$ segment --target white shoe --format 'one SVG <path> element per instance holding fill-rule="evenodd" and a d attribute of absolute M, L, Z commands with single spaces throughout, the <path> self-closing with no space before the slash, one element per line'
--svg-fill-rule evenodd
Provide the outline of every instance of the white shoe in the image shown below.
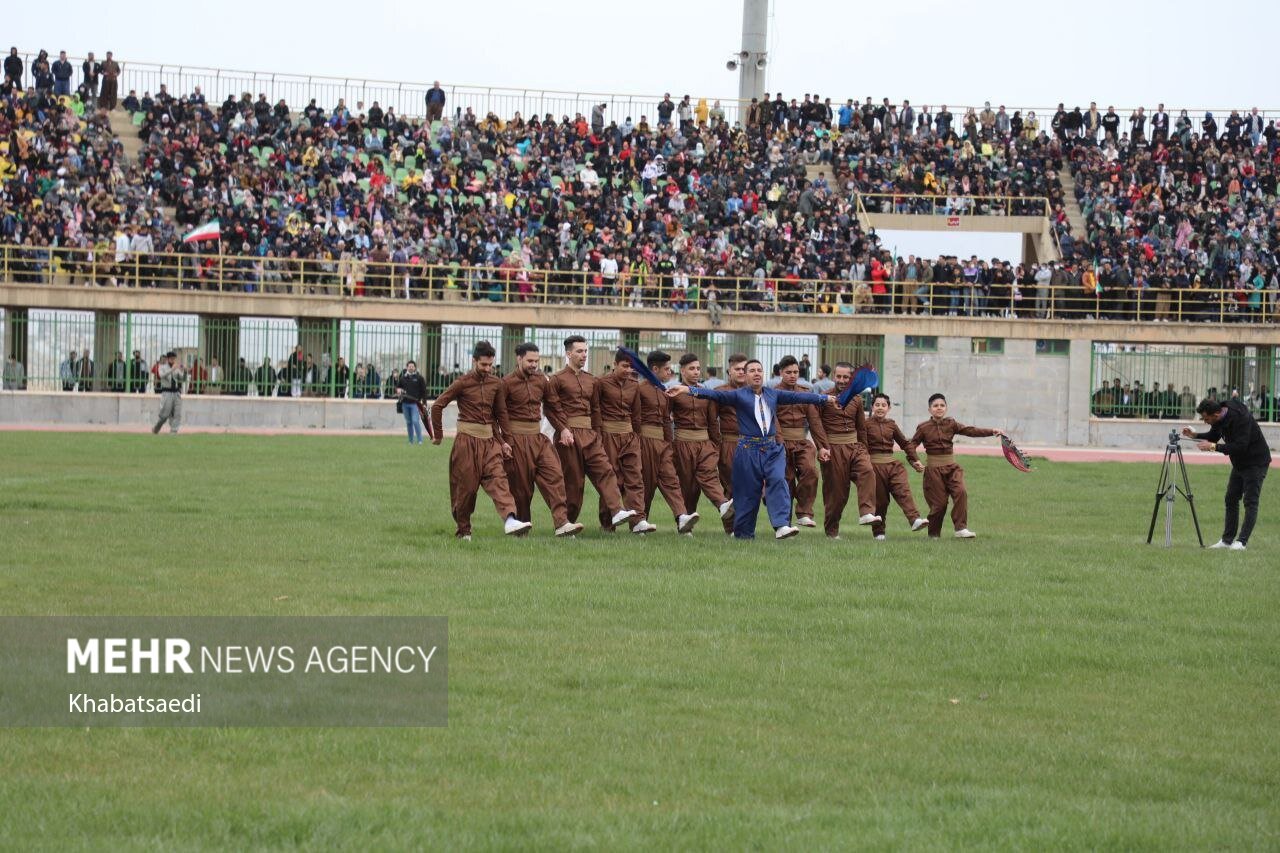
<path fill-rule="evenodd" d="M 632 528 L 632 533 L 637 534 L 646 534 L 658 530 L 657 526 L 647 521 L 641 521 Z"/>
<path fill-rule="evenodd" d="M 775 532 L 775 539 L 780 540 L 790 538 L 796 536 L 800 530 L 796 527 L 785 525 L 784 526 L 777 528 Z"/>
<path fill-rule="evenodd" d="M 961 529 L 956 531 L 954 535 L 957 538 L 963 539 L 976 538 L 976 533 L 966 528 Z"/>
<path fill-rule="evenodd" d="M 693 538 L 693 533 L 691 532 L 687 532 L 680 535 L 690 538 Z"/>
<path fill-rule="evenodd" d="M 1221 539 L 1209 547 L 1211 549 L 1228 549 L 1232 547 L 1232 543 L 1228 543 Z"/>
<path fill-rule="evenodd" d="M 1232 542 L 1228 549 L 1236 551 L 1246 551 L 1246 545 L 1242 542 L 1238 540 Z"/>
<path fill-rule="evenodd" d="M 842 539 L 839 535 L 835 535 L 833 536 L 828 536 L 827 538 L 832 541 L 838 541 Z"/>
<path fill-rule="evenodd" d="M 583 524 L 571 522 L 567 522 L 555 530 L 555 537 L 573 536 L 583 531 Z"/>
<path fill-rule="evenodd" d="M 727 521 L 734 517 L 734 507 L 733 500 L 729 499 L 719 506 L 719 514 L 721 519 Z"/>
<path fill-rule="evenodd" d="M 509 516 L 504 523 L 504 534 L 509 535 L 522 535 L 527 533 L 532 527 L 531 523 L 518 520 L 513 516 Z"/>
<path fill-rule="evenodd" d="M 875 541 L 885 541 L 886 539 L 886 535 L 882 534 L 874 536 Z"/>
<path fill-rule="evenodd" d="M 809 528 L 816 527 L 816 524 L 812 518 L 808 516 L 803 516 L 797 519 L 797 526 Z"/>
<path fill-rule="evenodd" d="M 699 520 L 701 516 L 696 512 L 678 516 L 677 522 L 678 532 L 682 534 L 691 532 Z"/>
<path fill-rule="evenodd" d="M 911 526 L 911 531 L 916 532 L 928 528 L 928 523 L 927 519 L 922 517 L 917 519 Z"/>
<path fill-rule="evenodd" d="M 460 537 L 460 541 L 467 542 L 473 541 L 470 534 L 468 534 Z"/>
<path fill-rule="evenodd" d="M 613 516 L 610 523 L 616 526 L 636 515 L 636 511 L 628 509 L 622 509 Z"/>
<path fill-rule="evenodd" d="M 859 525 L 866 525 L 882 521 L 882 517 L 871 513 L 860 516 L 858 521 Z"/>

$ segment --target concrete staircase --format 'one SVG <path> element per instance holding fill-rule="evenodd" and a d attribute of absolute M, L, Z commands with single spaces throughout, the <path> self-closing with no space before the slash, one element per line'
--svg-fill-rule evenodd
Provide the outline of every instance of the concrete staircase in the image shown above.
<path fill-rule="evenodd" d="M 139 129 L 133 125 L 131 114 L 120 107 L 107 113 L 113 135 L 120 140 L 126 157 L 126 163 L 130 165 L 138 163 L 140 152 L 144 144 L 139 134 Z M 161 205 L 160 210 L 166 221 L 173 222 L 176 210 L 173 206 Z"/>
<path fill-rule="evenodd" d="M 825 178 L 830 186 L 834 186 L 833 181 L 833 170 L 830 164 L 821 164 L 805 165 L 806 181 L 813 182 L 821 173 Z"/>
<path fill-rule="evenodd" d="M 138 129 L 133 125 L 131 115 L 125 110 L 120 107 L 108 113 L 111 130 L 114 136 L 121 141 L 128 163 L 133 164 L 137 162 L 138 154 L 142 147 L 142 143 Z"/>
<path fill-rule="evenodd" d="M 1058 176 L 1063 188 L 1064 198 L 1064 209 L 1071 228 L 1072 235 L 1077 242 L 1084 241 L 1087 236 L 1085 220 L 1080 207 L 1075 198 L 1075 180 L 1068 167 L 1063 169 Z"/>

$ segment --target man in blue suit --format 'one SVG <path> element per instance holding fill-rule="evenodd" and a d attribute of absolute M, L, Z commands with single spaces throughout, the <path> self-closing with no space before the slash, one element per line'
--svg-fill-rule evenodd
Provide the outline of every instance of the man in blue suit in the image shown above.
<path fill-rule="evenodd" d="M 765 387 L 764 369 L 760 361 L 751 358 L 746 364 L 746 384 L 736 389 L 721 388 L 715 389 L 677 385 L 666 392 L 673 397 L 685 393 L 734 407 L 738 417 L 739 437 L 733 464 L 732 493 L 744 496 L 741 502 L 735 502 L 734 538 L 753 539 L 759 507 L 758 497 L 764 489 L 766 506 L 777 539 L 790 538 L 800 532 L 790 524 L 791 498 L 785 475 L 785 449 L 776 439 L 776 412 L 779 405 L 835 405 L 836 397 L 800 392 L 791 392 Z"/>

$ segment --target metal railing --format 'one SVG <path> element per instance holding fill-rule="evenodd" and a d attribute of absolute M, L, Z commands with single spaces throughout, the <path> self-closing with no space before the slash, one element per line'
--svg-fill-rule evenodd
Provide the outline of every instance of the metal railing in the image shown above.
<path fill-rule="evenodd" d="M 228 95 L 266 94 L 272 104 L 282 97 L 294 110 L 301 110 L 314 97 L 322 108 L 331 109 L 341 97 L 351 110 L 362 101 L 367 109 L 376 99 L 384 109 L 392 105 L 398 114 L 408 117 L 425 115 L 425 93 L 433 83 L 427 81 L 383 81 L 361 75 L 330 75 L 205 67 L 178 62 L 163 63 L 137 60 L 129 57 L 115 57 L 121 66 L 119 93 L 122 99 L 129 89 L 136 89 L 140 97 L 147 90 L 154 94 L 162 83 L 176 96 L 189 94 L 198 85 L 209 100 L 220 102 Z M 567 91 L 538 87 L 469 84 L 442 80 L 441 87 L 446 93 L 446 114 L 471 107 L 480 118 L 490 112 L 509 119 L 517 110 L 526 118 L 551 112 L 557 119 L 564 115 L 589 115 L 592 104 L 609 103 L 611 119 L 629 117 L 639 122 L 640 114 L 656 124 L 656 105 L 662 99 L 662 94 Z M 1268 120 L 1280 117 L 1280 107 L 1262 108 L 1261 105 L 1195 107 L 1177 104 L 1165 110 L 1173 119 L 1184 109 L 1197 121 L 1207 110 L 1220 118 L 1220 123 L 1234 109 L 1245 115 L 1253 106 Z M 678 102 L 687 93 L 694 104 L 704 97 L 710 106 L 718 99 L 729 122 L 738 121 L 747 106 L 733 95 L 714 96 L 692 92 L 670 90 L 673 100 Z M 980 114 L 986 105 L 943 100 L 911 98 L 917 109 L 929 104 L 935 112 L 945 103 L 953 116 L 952 127 L 963 129 L 964 116 L 971 109 Z M 1058 107 L 1005 104 L 1007 114 L 1035 112 L 1045 130 Z M 24 82 L 30 85 L 30 65 L 38 51 L 23 51 Z M 1114 106 L 1124 128 L 1137 106 Z M 68 56 L 76 71 L 73 81 L 79 82 L 83 56 Z M 833 108 L 837 113 L 848 97 L 830 96 Z M 1088 102 L 1066 104 L 1087 111 Z M 1099 100 L 1099 109 L 1104 113 L 1111 104 Z M 1148 121 L 1156 104 L 1146 105 Z M 59 46 L 51 47 L 51 59 L 56 58 Z M 98 52 L 97 61 L 102 61 L 106 51 Z M 787 99 L 799 96 L 788 92 Z M 993 109 L 1001 104 L 993 100 Z"/>
<path fill-rule="evenodd" d="M 0 244 L 0 289 L 8 283 L 191 291 L 365 300 L 369 299 L 484 304 L 493 306 L 562 305 L 681 313 L 706 311 L 713 329 L 728 311 L 787 312 L 841 315 L 912 314 L 1018 319 L 1280 323 L 1280 292 L 1204 287 L 1100 292 L 1074 284 L 1043 286 L 912 280 L 854 281 L 838 279 L 664 275 L 645 269 L 621 269 L 615 277 L 598 271 L 526 269 L 510 266 L 478 266 L 363 260 L 355 258 L 305 258 L 185 252 L 147 254 L 67 248 L 30 247 Z"/>
<path fill-rule="evenodd" d="M 477 340 L 489 340 L 498 351 L 497 366 L 504 371 L 514 366 L 516 344 L 532 340 L 540 349 L 543 369 L 563 368 L 563 339 L 570 333 L 581 333 L 589 340 L 589 369 L 599 372 L 612 366 L 615 348 L 624 345 L 640 351 L 663 349 L 676 355 L 695 351 L 707 367 L 721 371 L 728 355 L 744 345 L 739 336 L 710 333 L 486 326 L 451 326 L 435 323 L 203 316 L 22 309 L 3 312 L 0 333 L 6 357 L 2 389 L 54 392 L 155 393 L 158 364 L 163 354 L 173 349 L 187 369 L 186 393 L 238 397 L 384 399 L 394 395 L 394 382 L 407 361 L 414 360 L 434 395 L 470 364 L 470 353 Z M 814 366 L 837 361 L 883 364 L 882 335 L 842 335 L 820 340 L 817 335 L 762 335 L 753 337 L 752 355 L 775 362 L 786 354 L 809 358 Z"/>
<path fill-rule="evenodd" d="M 1041 196 L 964 195 L 954 194 L 865 193 L 858 193 L 860 209 L 868 213 L 952 216 L 978 215 L 995 216 L 1019 216 L 1048 217 L 1051 212 L 1049 199 Z"/>
<path fill-rule="evenodd" d="M 1248 406 L 1258 420 L 1274 422 L 1280 419 L 1280 397 L 1277 393 L 1277 384 L 1280 380 L 1280 347 L 1193 347 L 1095 342 L 1092 355 L 1091 415 L 1101 418 L 1132 418 L 1195 421 L 1195 406 L 1207 395 L 1222 400 L 1235 398 Z"/>

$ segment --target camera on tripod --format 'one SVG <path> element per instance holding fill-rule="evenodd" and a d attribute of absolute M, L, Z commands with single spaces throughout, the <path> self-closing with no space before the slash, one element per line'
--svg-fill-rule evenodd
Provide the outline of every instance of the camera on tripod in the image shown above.
<path fill-rule="evenodd" d="M 1160 477 L 1157 488 L 1154 506 L 1146 543 L 1151 544 L 1161 501 L 1165 503 L 1165 547 L 1172 547 L 1173 512 L 1177 494 L 1181 494 L 1188 502 L 1200 547 L 1205 547 L 1199 524 L 1181 445 L 1184 437 L 1179 435 L 1177 429 L 1171 429 L 1168 436 L 1168 441 L 1165 449 Z M 1181 486 L 1173 476 L 1172 463 L 1176 457 Z"/>

